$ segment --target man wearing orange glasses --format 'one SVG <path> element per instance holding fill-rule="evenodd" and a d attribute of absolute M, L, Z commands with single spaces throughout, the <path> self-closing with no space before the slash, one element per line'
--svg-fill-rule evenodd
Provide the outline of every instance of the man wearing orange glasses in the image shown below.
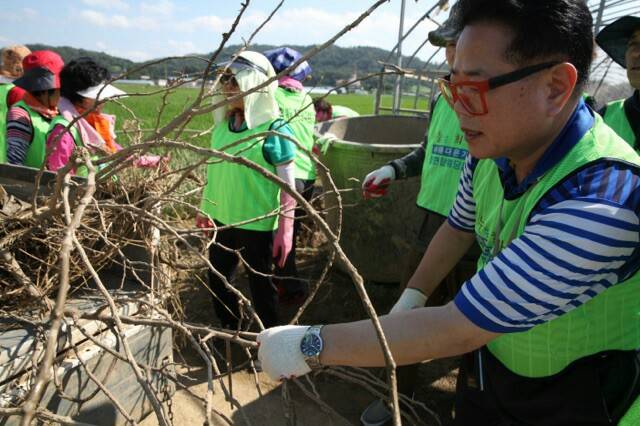
<path fill-rule="evenodd" d="M 580 95 L 588 77 L 593 51 L 592 17 L 584 0 L 460 0 L 462 34 L 459 39 L 451 79 L 441 83 L 456 113 L 470 149 L 457 197 L 447 222 L 438 231 L 408 286 L 427 292 L 445 276 L 476 239 L 482 250 L 478 270 L 448 305 L 397 312 L 380 318 L 388 342 L 397 365 L 464 354 L 457 385 L 455 420 L 459 425 L 635 425 L 640 419 L 640 371 L 638 352 L 640 341 L 640 156 L 583 103 Z M 385 361 L 370 320 L 323 326 L 286 326 L 266 330 L 258 336 L 263 370 L 275 379 L 302 375 L 321 365 L 382 366 Z"/>

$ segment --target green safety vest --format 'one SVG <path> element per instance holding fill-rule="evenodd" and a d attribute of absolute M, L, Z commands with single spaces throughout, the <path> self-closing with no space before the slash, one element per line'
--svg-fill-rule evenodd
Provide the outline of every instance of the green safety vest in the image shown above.
<path fill-rule="evenodd" d="M 345 117 L 357 117 L 361 115 L 357 112 L 347 107 L 339 105 L 332 105 L 332 118 Z"/>
<path fill-rule="evenodd" d="M 314 143 L 315 110 L 313 107 L 313 101 L 309 95 L 299 91 L 292 91 L 279 87 L 275 97 L 281 111 L 282 117 L 290 126 L 297 141 L 304 148 L 311 151 Z M 315 165 L 309 155 L 301 149 L 298 149 L 295 159 L 295 178 L 305 180 L 315 180 L 316 176 Z"/>
<path fill-rule="evenodd" d="M 229 225 L 253 219 L 279 210 L 279 198 L 280 190 L 278 186 L 256 171 L 243 165 L 212 158 L 212 164 L 207 165 L 207 184 L 203 192 L 201 210 L 210 217 L 224 224 Z M 242 157 L 252 161 L 258 165 L 275 174 L 277 169 L 265 159 L 263 153 L 264 137 L 258 138 L 252 136 L 269 130 L 274 121 L 267 122 L 253 129 L 248 129 L 238 132 L 234 132 L 229 129 L 229 120 L 215 126 L 212 135 L 211 148 Z M 238 228 L 257 231 L 271 231 L 277 229 L 277 216 L 272 216 L 261 220 L 239 225 Z M 241 139 L 249 139 L 237 144 L 232 144 Z"/>
<path fill-rule="evenodd" d="M 67 128 L 67 132 L 71 131 L 70 132 L 76 146 L 80 148 L 84 146 L 81 135 L 75 125 L 68 127 L 70 123 L 67 119 L 60 115 L 55 117 L 50 124 L 49 131 L 47 134 L 47 140 L 49 135 L 56 125 L 61 125 Z M 78 176 L 82 176 L 86 177 L 88 174 L 88 170 L 86 166 L 82 165 L 82 166 L 77 167 L 75 174 Z M 91 156 L 92 160 L 98 159 L 98 156 Z"/>
<path fill-rule="evenodd" d="M 46 151 L 46 139 L 49 129 L 49 120 L 45 118 L 26 104 L 26 103 L 22 100 L 13 105 L 23 109 L 29 114 L 33 130 L 32 140 L 26 153 L 24 161 L 24 166 L 40 169 L 44 162 Z"/>
<path fill-rule="evenodd" d="M 631 146 L 635 148 L 637 144 L 636 137 L 627 117 L 624 108 L 625 99 L 621 99 L 607 104 L 604 116 L 604 122 L 610 127 L 623 139 Z"/>
<path fill-rule="evenodd" d="M 619 422 L 617 426 L 636 426 L 640 424 L 640 397 L 634 401 L 632 405 L 627 411 Z"/>
<path fill-rule="evenodd" d="M 575 360 L 607 350 L 633 350 L 640 347 L 640 274 L 636 273 L 630 278 L 609 288 L 579 307 L 548 322 L 536 326 L 526 331 L 504 334 L 487 344 L 488 349 L 512 372 L 527 377 L 545 377 L 558 373 Z M 482 269 L 488 261 L 522 233 L 532 211 L 542 197 L 558 183 L 579 169 L 602 158 L 609 158 L 640 165 L 640 157 L 606 125 L 596 113 L 596 123 L 560 162 L 546 172 L 541 179 L 524 194 L 514 200 L 506 200 L 495 162 L 490 159 L 479 161 L 473 177 L 474 197 L 476 201 L 476 234 L 483 253 L 479 261 L 478 270 Z M 499 227 L 498 247 L 494 248 L 495 234 Z"/>
<path fill-rule="evenodd" d="M 0 163 L 7 163 L 7 156 L 6 133 L 6 118 L 8 111 L 7 101 L 9 93 L 15 86 L 12 84 L 2 84 L 0 87 Z"/>
<path fill-rule="evenodd" d="M 460 129 L 457 116 L 446 100 L 440 95 L 434 106 L 428 131 L 426 150 L 422 171 L 420 191 L 417 198 L 418 206 L 446 217 L 449 213 L 456 196 L 460 178 L 468 151 L 468 146 Z"/>

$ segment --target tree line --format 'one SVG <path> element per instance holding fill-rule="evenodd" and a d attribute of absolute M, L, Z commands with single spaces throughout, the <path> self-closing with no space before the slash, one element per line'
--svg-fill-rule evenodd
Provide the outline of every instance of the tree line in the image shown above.
<path fill-rule="evenodd" d="M 354 47 L 331 46 L 314 57 L 310 61 L 313 71 L 312 77 L 306 85 L 327 86 L 335 86 L 339 80 L 350 79 L 355 73 L 360 78 L 366 75 L 380 71 L 381 67 L 379 62 L 387 59 L 390 51 L 379 48 L 362 46 Z M 128 79 L 139 79 L 145 75 L 154 80 L 160 79 L 173 78 L 183 75 L 196 74 L 204 70 L 205 62 L 201 59 L 210 57 L 211 53 L 186 55 L 177 59 L 172 59 L 159 64 L 151 65 L 138 72 L 134 72 L 129 75 Z M 80 56 L 91 56 L 108 68 L 114 76 L 124 72 L 153 61 L 137 62 L 117 57 L 101 52 L 65 46 L 54 47 L 42 44 L 31 44 L 27 46 L 32 50 L 48 49 L 59 53 L 65 62 Z M 224 49 L 219 60 L 224 60 L 239 49 L 239 45 L 232 45 Z M 377 79 L 370 79 L 362 82 L 362 86 L 367 90 L 377 86 Z M 263 51 L 277 47 L 273 45 L 252 45 L 250 50 Z M 409 68 L 420 69 L 426 64 L 417 58 L 410 62 Z M 314 46 L 289 45 L 293 48 L 303 53 L 309 50 Z M 410 57 L 403 57 L 403 63 L 408 63 Z M 396 59 L 392 57 L 391 62 L 395 63 Z"/>

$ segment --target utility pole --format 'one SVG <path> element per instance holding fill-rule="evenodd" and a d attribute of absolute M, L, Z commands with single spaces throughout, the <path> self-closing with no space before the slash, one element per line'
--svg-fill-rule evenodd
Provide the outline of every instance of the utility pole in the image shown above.
<path fill-rule="evenodd" d="M 399 33 L 398 37 L 397 62 L 398 68 L 402 69 L 402 44 L 404 33 L 405 2 L 405 0 L 401 0 L 401 8 L 399 29 Z M 402 80 L 403 76 L 399 73 L 396 78 L 396 79 L 393 97 L 393 113 L 398 114 L 400 109 L 401 101 L 401 92 Z"/>
<path fill-rule="evenodd" d="M 602 24 L 603 12 L 605 8 L 606 4 L 606 0 L 601 0 L 600 3 L 599 9 L 597 14 L 595 28 L 594 34 L 597 34 Z"/>

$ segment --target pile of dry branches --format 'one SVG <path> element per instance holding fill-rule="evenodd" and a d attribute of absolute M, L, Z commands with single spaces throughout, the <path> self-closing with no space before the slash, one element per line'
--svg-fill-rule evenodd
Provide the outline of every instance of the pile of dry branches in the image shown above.
<path fill-rule="evenodd" d="M 0 270 L 0 305 L 4 311 L 19 315 L 29 312 L 34 313 L 47 308 L 34 295 L 40 298 L 51 298 L 59 288 L 58 260 L 65 231 L 67 225 L 62 216 L 47 208 L 34 209 L 33 204 L 9 195 L 4 189 L 0 189 L 0 245 L 3 266 Z M 139 222 L 134 211 L 115 208 L 101 208 L 101 203 L 139 205 L 147 200 L 148 195 L 157 190 L 157 184 L 151 175 L 142 180 L 127 178 L 105 182 L 100 188 L 75 233 L 75 238 L 85 250 L 91 264 L 98 271 L 115 262 L 126 261 L 126 256 L 119 256 L 120 251 L 132 246 L 146 246 L 145 237 L 149 232 L 149 227 Z M 81 289 L 92 279 L 77 250 L 70 254 L 69 281 L 72 289 Z M 70 184 L 74 190 L 70 202 L 71 207 L 78 201 L 72 198 L 84 184 L 84 180 L 76 178 Z M 56 195 L 46 197 L 40 196 L 35 199 L 39 205 L 51 206 Z"/>

